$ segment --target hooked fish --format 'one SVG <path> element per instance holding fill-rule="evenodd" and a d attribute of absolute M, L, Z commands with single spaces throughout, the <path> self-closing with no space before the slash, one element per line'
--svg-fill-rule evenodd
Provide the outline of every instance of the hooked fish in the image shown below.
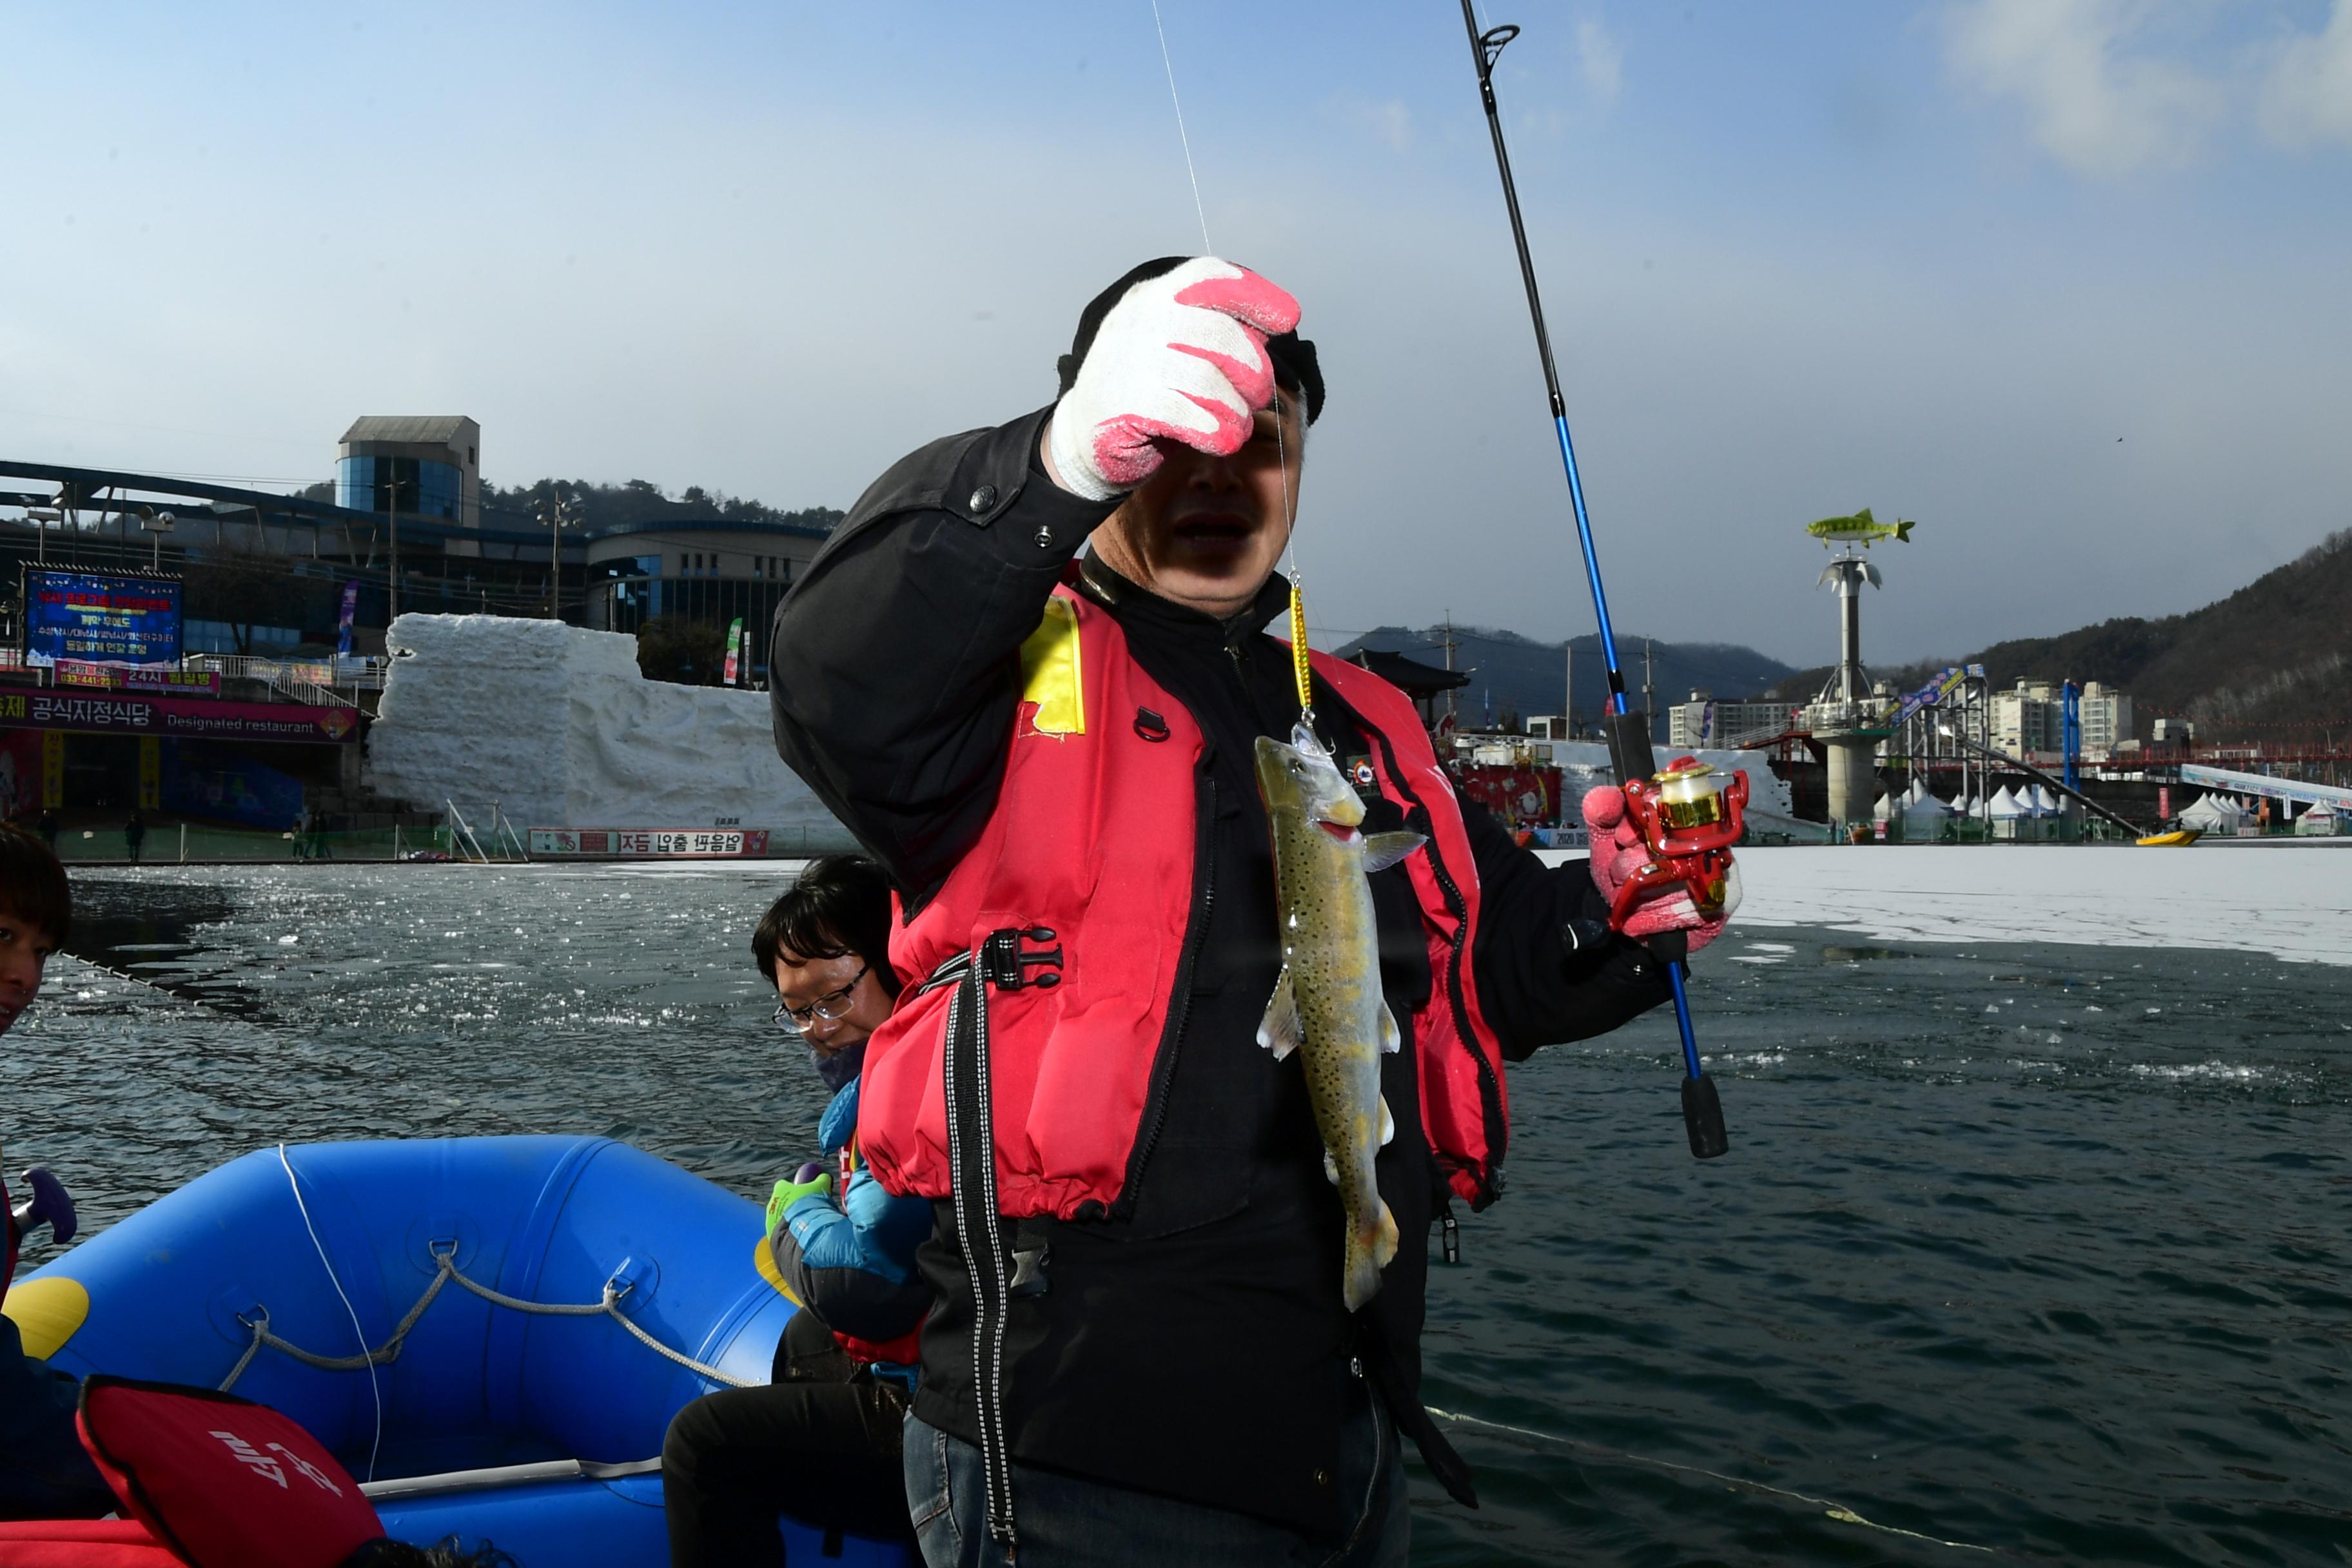
<path fill-rule="evenodd" d="M 1870 509 L 1865 508 L 1852 516 L 1822 519 L 1807 525 L 1808 534 L 1827 543 L 1861 542 L 1865 545 L 1877 541 L 1888 539 L 1907 542 L 1915 522 L 1909 520 L 1899 520 L 1892 523 L 1880 523 L 1874 519 Z"/>
<path fill-rule="evenodd" d="M 1350 1312 L 1363 1306 L 1380 1289 L 1380 1272 L 1397 1254 L 1399 1230 L 1376 1185 L 1375 1156 L 1393 1135 L 1393 1121 L 1380 1090 L 1381 1056 L 1401 1048 L 1401 1033 L 1381 993 L 1375 916 L 1368 875 L 1402 861 L 1426 840 L 1412 832 L 1363 836 L 1364 806 L 1311 728 L 1302 721 L 1287 744 L 1262 735 L 1255 742 L 1255 773 L 1271 824 L 1284 966 L 1256 1037 L 1280 1060 L 1299 1050 L 1328 1175 L 1339 1191 L 1344 1214 L 1343 1297 Z"/>

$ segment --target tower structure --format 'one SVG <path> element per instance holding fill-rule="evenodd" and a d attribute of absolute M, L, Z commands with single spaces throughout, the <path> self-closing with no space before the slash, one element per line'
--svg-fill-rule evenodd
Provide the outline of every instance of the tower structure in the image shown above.
<path fill-rule="evenodd" d="M 1808 526 L 1808 533 L 1839 552 L 1818 577 L 1816 585 L 1833 585 L 1840 613 L 1840 658 L 1821 691 L 1804 711 L 1804 723 L 1823 750 L 1827 769 L 1828 816 L 1834 826 L 1869 822 L 1874 803 L 1874 752 L 1889 733 L 1890 701 L 1876 694 L 1861 658 L 1859 607 L 1863 585 L 1883 586 L 1880 572 L 1861 553 L 1878 539 L 1890 538 L 1907 542 L 1912 522 L 1877 524 L 1867 509 L 1851 517 L 1822 520 Z"/>

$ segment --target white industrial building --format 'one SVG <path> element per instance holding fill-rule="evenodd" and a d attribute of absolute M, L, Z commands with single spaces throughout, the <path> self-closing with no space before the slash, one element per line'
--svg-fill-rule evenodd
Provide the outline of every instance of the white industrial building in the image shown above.
<path fill-rule="evenodd" d="M 1688 701 L 1668 708 L 1668 745 L 1680 748 L 1735 745 L 1776 735 L 1794 726 L 1797 705 L 1778 701 L 1717 701 L 1706 691 L 1694 689 Z"/>
<path fill-rule="evenodd" d="M 2026 761 L 2063 761 L 2065 752 L 2063 692 L 2061 682 L 2021 678 L 2012 690 L 1994 692 L 1990 697 L 1992 743 L 1998 749 Z M 2079 699 L 2082 761 L 2096 763 L 2107 760 L 2121 742 L 2134 736 L 2130 695 L 2095 680 L 2083 684 Z"/>

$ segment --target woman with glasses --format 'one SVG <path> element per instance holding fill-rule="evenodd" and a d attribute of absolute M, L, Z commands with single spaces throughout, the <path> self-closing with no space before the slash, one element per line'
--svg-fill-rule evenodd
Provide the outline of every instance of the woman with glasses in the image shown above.
<path fill-rule="evenodd" d="M 760 922 L 751 942 L 758 969 L 778 990 L 773 1021 L 793 1044 L 803 1047 L 832 1095 L 818 1129 L 824 1159 L 774 1184 L 759 1271 L 801 1307 L 782 1337 L 771 1385 L 715 1393 L 687 1405 L 670 1425 L 663 1456 L 665 1497 L 673 1568 L 782 1564 L 786 1557 L 779 1514 L 824 1532 L 829 1555 L 844 1533 L 911 1542 L 898 1440 L 917 1368 L 916 1333 L 932 1297 L 914 1268 L 915 1252 L 932 1228 L 929 1201 L 887 1194 L 866 1170 L 855 1140 L 860 1070 L 867 1036 L 890 1015 L 899 985 L 887 960 L 890 890 L 880 867 L 857 855 L 815 858 Z"/>

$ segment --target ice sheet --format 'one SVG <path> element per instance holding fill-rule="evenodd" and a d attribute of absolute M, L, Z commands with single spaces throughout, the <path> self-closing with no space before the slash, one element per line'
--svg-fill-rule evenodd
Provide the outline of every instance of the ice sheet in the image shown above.
<path fill-rule="evenodd" d="M 478 832 L 486 832 L 492 803 L 517 826 L 689 827 L 732 825 L 779 834 L 779 847 L 849 847 L 848 837 L 814 795 L 780 762 L 772 741 L 767 698 L 760 693 L 649 681 L 636 668 L 635 638 L 545 621 L 497 616 L 404 615 L 392 626 L 387 641 L 395 650 L 379 716 L 369 735 L 368 777 L 376 791 L 433 811 L 453 801 Z"/>
<path fill-rule="evenodd" d="M 2352 965 L 2352 839 L 2250 843 L 2206 842 L 2185 848 L 2054 845 L 1802 847 L 1756 848 L 1739 854 L 1745 898 L 1734 923 L 1744 929 L 1791 925 L 1826 926 L 1888 942 L 2013 942 L 2256 951 L 2292 960 Z"/>

